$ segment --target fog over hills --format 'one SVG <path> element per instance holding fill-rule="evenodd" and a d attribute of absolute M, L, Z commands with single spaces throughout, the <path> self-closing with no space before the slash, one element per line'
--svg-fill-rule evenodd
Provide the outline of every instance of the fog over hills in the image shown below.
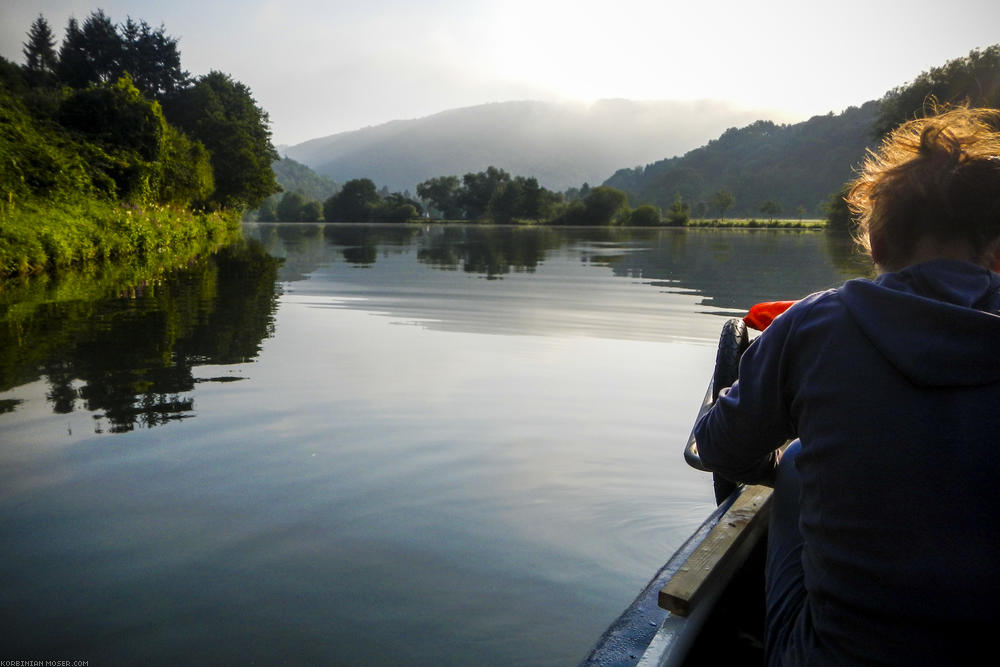
<path fill-rule="evenodd" d="M 481 171 L 492 164 L 515 175 L 535 176 L 544 187 L 560 190 L 586 183 L 599 184 L 623 166 L 641 165 L 689 151 L 720 135 L 726 128 L 742 126 L 762 118 L 780 121 L 779 112 L 739 109 L 719 101 L 634 101 L 617 99 L 600 101 L 590 105 L 528 101 L 503 102 L 456 109 L 413 120 L 402 120 L 314 139 L 297 145 L 280 148 L 280 152 L 341 183 L 354 178 L 366 177 L 397 192 L 408 189 L 431 177 Z"/>

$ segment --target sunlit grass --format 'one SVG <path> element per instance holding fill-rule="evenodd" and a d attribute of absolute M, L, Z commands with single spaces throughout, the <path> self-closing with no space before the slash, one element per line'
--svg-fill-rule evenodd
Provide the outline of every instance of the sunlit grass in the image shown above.
<path fill-rule="evenodd" d="M 158 255 L 182 256 L 191 255 L 206 242 L 220 243 L 239 234 L 239 218 L 237 214 L 226 212 L 199 213 L 183 208 L 153 204 L 144 206 L 108 202 L 96 199 L 84 199 L 79 202 L 26 202 L 16 206 L 6 205 L 0 213 L 0 277 L 34 274 L 95 261 L 134 258 L 143 259 Z"/>
<path fill-rule="evenodd" d="M 709 219 L 690 219 L 686 227 L 750 228 L 805 229 L 812 229 L 817 230 L 826 228 L 827 222 L 821 219 L 765 219 L 745 218 Z"/>

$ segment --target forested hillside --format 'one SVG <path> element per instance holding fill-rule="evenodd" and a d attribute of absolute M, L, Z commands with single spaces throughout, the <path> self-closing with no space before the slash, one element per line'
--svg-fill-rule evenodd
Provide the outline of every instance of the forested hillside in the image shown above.
<path fill-rule="evenodd" d="M 881 100 L 868 102 L 835 115 L 817 116 L 801 123 L 781 125 L 761 120 L 739 129 L 730 128 L 717 139 L 682 156 L 664 159 L 639 168 L 619 170 L 603 184 L 627 191 L 631 202 L 668 206 L 678 194 L 699 214 L 722 216 L 728 214 L 754 216 L 768 210 L 789 216 L 825 214 L 825 204 L 853 174 L 854 167 L 865 157 L 865 149 L 899 123 L 930 111 L 935 103 L 1000 107 L 1000 45 L 995 45 L 923 72 L 912 81 L 889 91 Z"/>
<path fill-rule="evenodd" d="M 868 102 L 859 108 L 852 107 L 837 115 L 816 116 L 802 123 L 781 126 L 769 121 L 758 121 L 741 129 L 731 128 L 713 141 L 682 156 L 659 161 L 641 168 L 619 170 L 604 184 L 627 191 L 631 201 L 667 206 L 677 194 L 696 207 L 701 203 L 707 215 L 725 215 L 713 201 L 720 190 L 732 194 L 731 213 L 748 216 L 758 215 L 766 201 L 776 202 L 787 216 L 800 211 L 811 217 L 822 215 L 822 207 L 833 192 L 852 175 L 852 168 L 864 157 L 865 148 L 876 140 L 871 130 L 879 109 L 877 102 Z"/>

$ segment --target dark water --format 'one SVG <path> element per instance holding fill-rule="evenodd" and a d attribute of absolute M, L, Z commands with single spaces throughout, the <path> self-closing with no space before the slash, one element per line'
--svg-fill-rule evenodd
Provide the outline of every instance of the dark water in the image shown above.
<path fill-rule="evenodd" d="M 0 297 L 0 659 L 86 659 L 92 664 L 575 664 L 713 504 L 710 480 L 685 466 L 679 453 L 708 380 L 722 320 L 758 301 L 791 298 L 836 284 L 864 269 L 837 240 L 818 233 L 326 225 L 252 225 L 245 230 L 248 241 L 174 273 L 138 278 L 99 271 L 5 288 Z"/>

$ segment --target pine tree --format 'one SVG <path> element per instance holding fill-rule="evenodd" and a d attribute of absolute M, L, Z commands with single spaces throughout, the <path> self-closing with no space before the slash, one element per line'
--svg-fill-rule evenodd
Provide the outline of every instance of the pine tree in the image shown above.
<path fill-rule="evenodd" d="M 45 85 L 54 82 L 58 61 L 55 50 L 55 39 L 47 21 L 41 14 L 32 24 L 28 34 L 28 41 L 23 44 L 23 53 L 25 57 L 25 63 L 23 67 L 29 84 L 33 86 Z"/>
<path fill-rule="evenodd" d="M 58 59 L 57 74 L 60 82 L 74 88 L 83 88 L 91 81 L 90 72 L 84 37 L 76 19 L 71 17 L 68 22 L 60 49 Z"/>

